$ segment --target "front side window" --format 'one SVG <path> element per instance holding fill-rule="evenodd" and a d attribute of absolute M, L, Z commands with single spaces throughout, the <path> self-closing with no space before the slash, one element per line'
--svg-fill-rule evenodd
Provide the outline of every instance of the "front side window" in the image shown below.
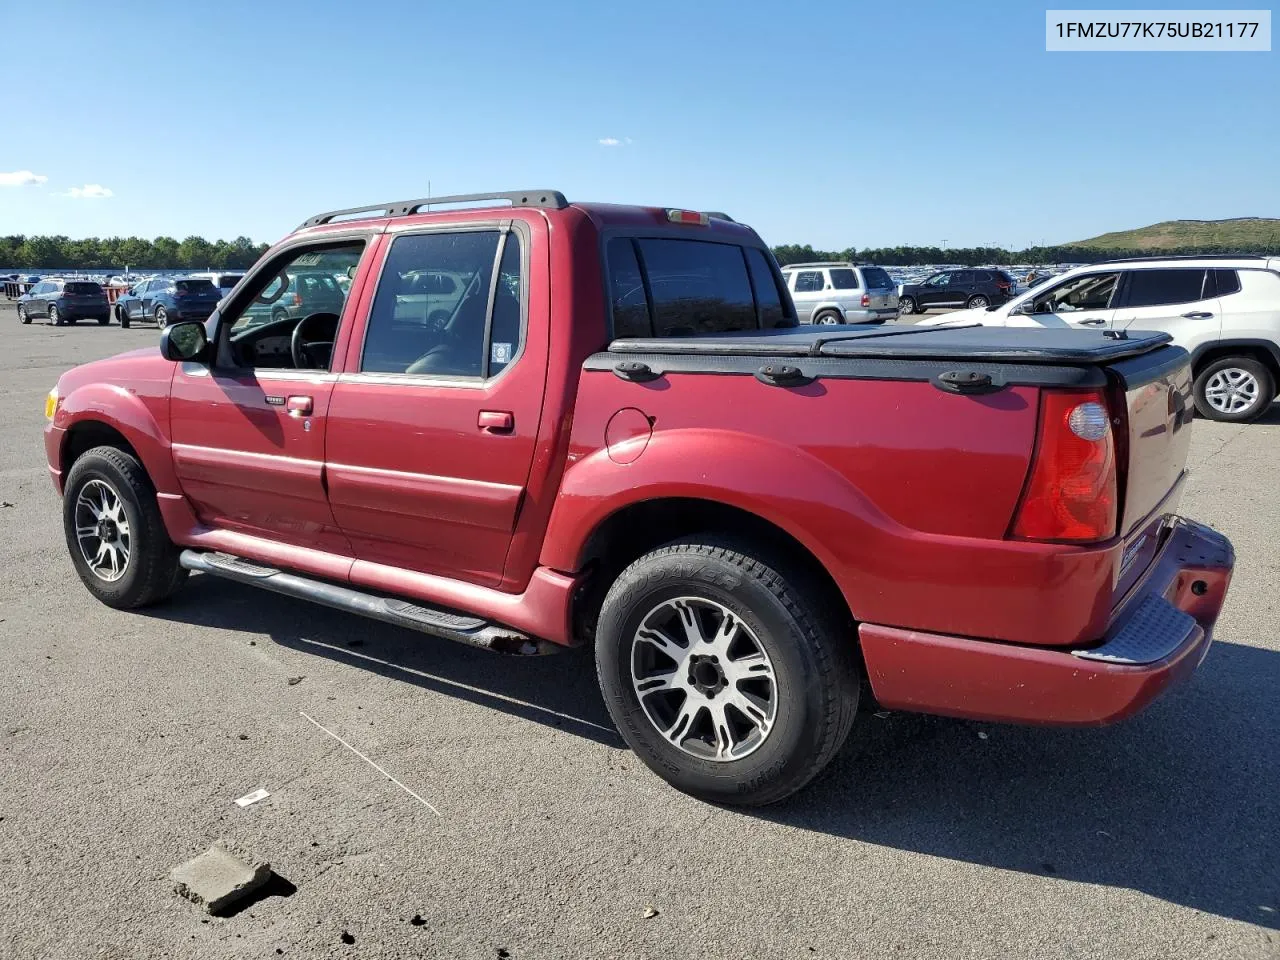
<path fill-rule="evenodd" d="M 331 366 L 332 350 L 345 301 L 345 288 L 335 279 L 353 277 L 364 251 L 364 241 L 356 240 L 319 248 L 309 247 L 294 251 L 254 276 L 251 289 L 238 299 L 239 305 L 224 314 L 229 326 L 228 338 L 232 364 L 242 368 L 327 369 Z M 318 285 L 328 293 L 318 297 L 302 277 L 325 276 L 329 282 Z M 300 327 L 296 352 L 294 348 L 294 331 Z M 152 281 L 151 295 L 156 293 L 156 281 Z M 208 281 L 181 281 L 211 285 Z"/>
<path fill-rule="evenodd" d="M 928 286 L 948 286 L 951 282 L 951 273 L 940 273 L 929 278 L 926 282 Z"/>
<path fill-rule="evenodd" d="M 518 234 L 488 230 L 402 236 L 395 239 L 388 254 L 369 320 L 360 369 L 365 372 L 432 375 L 459 378 L 479 378 L 495 375 L 508 366 L 520 351 L 523 332 L 523 296 L 521 245 Z"/>
<path fill-rule="evenodd" d="M 1033 307 L 1034 313 L 1068 313 L 1085 310 L 1096 310 L 1109 308 L 1119 278 L 1117 273 L 1100 274 L 1092 274 L 1076 277 L 1057 286 L 1050 291 L 1036 298 Z"/>
<path fill-rule="evenodd" d="M 1205 269 L 1153 269 L 1130 271 L 1128 280 L 1127 307 L 1160 306 L 1195 302 L 1203 298 Z"/>
<path fill-rule="evenodd" d="M 835 289 L 844 290 L 858 288 L 858 280 L 856 272 L 850 268 L 834 268 L 829 271 L 832 284 Z"/>
<path fill-rule="evenodd" d="M 794 289 L 796 293 L 814 292 L 823 290 L 825 285 L 825 279 L 821 271 L 804 271 L 796 274 Z"/>

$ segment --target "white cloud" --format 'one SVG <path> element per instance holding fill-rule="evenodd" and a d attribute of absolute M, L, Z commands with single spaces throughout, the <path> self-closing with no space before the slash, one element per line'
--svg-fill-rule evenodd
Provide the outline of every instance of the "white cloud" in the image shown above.
<path fill-rule="evenodd" d="M 43 184 L 48 180 L 47 176 L 36 174 L 29 170 L 20 170 L 12 172 L 0 172 L 0 186 L 22 186 Z"/>
<path fill-rule="evenodd" d="M 598 143 L 602 146 L 609 147 L 614 147 L 618 146 L 622 143 L 619 139 L 611 137 L 598 139 Z"/>
<path fill-rule="evenodd" d="M 108 198 L 113 196 L 113 191 L 98 184 L 87 184 L 82 187 L 73 187 L 68 191 L 61 195 L 76 198 Z"/>

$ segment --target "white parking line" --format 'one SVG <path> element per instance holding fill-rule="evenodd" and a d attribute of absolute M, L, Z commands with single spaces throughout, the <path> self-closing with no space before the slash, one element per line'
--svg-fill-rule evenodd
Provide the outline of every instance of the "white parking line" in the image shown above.
<path fill-rule="evenodd" d="M 348 749 L 375 769 L 390 781 L 427 807 L 438 816 L 442 818 L 441 812 L 428 801 L 409 788 L 377 764 L 338 735 L 321 724 L 305 712 L 299 711 L 300 715 Z"/>

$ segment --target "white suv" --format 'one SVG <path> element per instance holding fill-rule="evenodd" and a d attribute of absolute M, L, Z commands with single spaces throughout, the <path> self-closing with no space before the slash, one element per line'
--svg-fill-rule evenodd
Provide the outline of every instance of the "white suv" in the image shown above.
<path fill-rule="evenodd" d="M 1192 355 L 1195 402 L 1200 415 L 1216 420 L 1245 423 L 1263 415 L 1276 396 L 1280 375 L 1280 258 L 1233 256 L 1229 257 L 1185 257 L 1110 261 L 1075 268 L 997 307 L 959 311 L 920 320 L 920 325 L 1069 326 L 1164 331 Z"/>

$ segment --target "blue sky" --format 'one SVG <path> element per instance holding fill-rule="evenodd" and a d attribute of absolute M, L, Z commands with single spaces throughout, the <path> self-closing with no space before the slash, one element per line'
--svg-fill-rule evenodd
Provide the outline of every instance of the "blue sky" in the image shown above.
<path fill-rule="evenodd" d="M 0 175 L 29 170 L 44 182 L 0 187 L 0 233 L 236 237 L 273 241 L 319 210 L 424 195 L 502 189 L 557 187 L 571 198 L 718 209 L 753 224 L 770 243 L 809 242 L 818 247 L 1056 242 L 1178 218 L 1280 215 L 1280 53 L 1045 53 L 1044 3 L 765 3 L 749 0 L 520 3 L 292 0 L 57 2 L 10 5 L 2 21 L 5 37 L 50 35 L 48 42 L 6 42 L 3 113 L 33 118 L 23 129 L 6 123 L 0 134 Z M 91 184 L 111 192 L 111 197 L 67 196 Z"/>

